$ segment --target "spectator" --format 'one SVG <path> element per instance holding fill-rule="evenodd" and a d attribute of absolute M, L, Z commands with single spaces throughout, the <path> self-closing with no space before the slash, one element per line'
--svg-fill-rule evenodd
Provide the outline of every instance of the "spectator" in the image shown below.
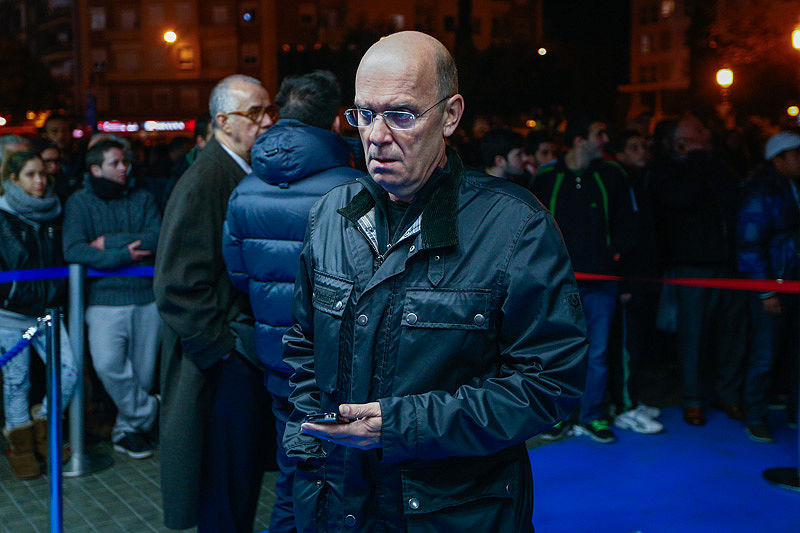
<path fill-rule="evenodd" d="M 339 124 L 340 87 L 332 73 L 324 71 L 316 71 L 305 75 L 284 79 L 276 98 L 281 119 L 258 139 L 252 150 L 254 173 L 244 178 L 231 195 L 223 238 L 225 259 L 232 280 L 239 289 L 249 294 L 256 321 L 255 335 L 257 352 L 266 369 L 266 385 L 272 398 L 272 409 L 275 417 L 278 448 L 277 461 L 281 471 L 275 487 L 276 498 L 269 526 L 270 533 L 295 532 L 292 504 L 292 487 L 294 475 L 294 460 L 289 459 L 281 443 L 291 410 L 289 379 L 292 371 L 281 358 L 281 337 L 292 323 L 291 303 L 297 267 L 309 209 L 322 195 L 335 186 L 363 175 L 349 166 L 351 151 L 338 134 Z"/>
<path fill-rule="evenodd" d="M 579 115 L 569 120 L 565 132 L 565 140 L 569 150 L 556 164 L 539 171 L 534 182 L 533 192 L 550 210 L 560 227 L 574 267 L 579 272 L 606 275 L 619 275 L 619 260 L 626 255 L 632 244 L 633 213 L 628 185 L 618 166 L 602 160 L 603 149 L 608 140 L 605 124 L 587 115 Z M 611 324 L 618 294 L 617 281 L 580 281 L 579 286 L 587 323 L 587 334 L 589 341 L 589 356 L 585 390 L 581 403 L 579 417 L 574 432 L 602 443 L 614 443 L 615 437 L 603 415 L 602 407 L 608 378 L 607 348 Z M 543 436 L 546 440 L 560 438 L 566 430 L 566 424 L 561 424 Z"/>
<path fill-rule="evenodd" d="M 654 353 L 653 336 L 655 332 L 655 319 L 660 286 L 653 283 L 624 280 L 620 285 L 620 308 L 617 314 L 619 326 L 616 330 L 621 338 L 620 346 L 610 352 L 609 364 L 612 369 L 611 397 L 616 409 L 614 425 L 619 428 L 647 434 L 657 433 L 663 430 L 663 425 L 654 419 L 660 415 L 660 410 L 641 403 L 643 369 L 646 359 Z M 658 274 L 656 239 L 650 202 L 644 183 L 644 174 L 648 156 L 644 137 L 634 130 L 627 130 L 614 138 L 610 145 L 610 151 L 619 162 L 629 188 L 634 215 L 634 243 L 621 265 L 621 271 L 629 278 L 657 278 Z"/>
<path fill-rule="evenodd" d="M 114 449 L 137 459 L 152 456 L 158 412 L 158 400 L 150 393 L 153 383 L 161 325 L 155 304 L 150 277 L 112 276 L 90 280 L 88 287 L 88 305 L 85 315 L 88 331 L 88 341 L 95 370 L 118 411 L 112 434 Z M 121 144 L 112 140 L 101 140 L 88 149 L 85 162 L 89 170 L 83 188 L 72 195 L 67 203 L 64 224 L 64 255 L 67 262 L 78 263 L 97 269 L 114 269 L 134 264 L 151 264 L 157 248 L 160 223 L 160 216 L 153 197 L 143 189 L 134 189 L 128 177 L 129 164 Z"/>
<path fill-rule="evenodd" d="M 39 155 L 42 159 L 45 166 L 45 172 L 53 185 L 54 191 L 63 205 L 71 194 L 77 190 L 80 186 L 80 176 L 65 176 L 63 170 L 63 160 L 60 149 L 53 143 L 49 142 L 45 142 L 40 147 Z"/>
<path fill-rule="evenodd" d="M 222 255 L 222 232 L 229 196 L 241 179 L 252 172 L 250 157 L 253 142 L 273 124 L 268 93 L 257 79 L 237 74 L 221 80 L 212 91 L 208 107 L 215 122 L 214 136 L 176 185 L 166 208 L 154 280 L 158 307 L 165 324 L 162 376 L 163 411 L 161 419 L 161 481 L 165 525 L 178 530 L 198 525 L 198 531 L 252 531 L 264 468 L 274 454 L 270 432 L 271 419 L 269 395 L 264 385 L 264 372 L 254 347 L 252 313 L 247 296 L 237 291 L 228 277 Z"/>
<path fill-rule="evenodd" d="M 771 137 L 766 145 L 765 154 L 766 163 L 762 164 L 744 185 L 737 229 L 739 270 L 749 277 L 757 279 L 800 279 L 800 208 L 796 183 L 800 178 L 800 136 L 794 133 L 782 132 Z M 753 335 L 751 339 L 744 396 L 745 406 L 745 427 L 751 439 L 760 442 L 773 442 L 774 438 L 768 419 L 768 395 L 769 375 L 774 363 L 781 333 L 795 328 L 796 321 L 787 322 L 788 310 L 796 310 L 790 299 L 772 292 L 748 295 L 753 326 Z"/>
<path fill-rule="evenodd" d="M 728 169 L 714 158 L 710 149 L 710 133 L 696 117 L 687 116 L 677 123 L 667 144 L 672 150 L 653 161 L 648 173 L 660 254 L 665 265 L 677 277 L 700 278 L 726 277 L 732 273 L 734 240 L 738 200 L 736 183 Z M 676 288 L 678 356 L 682 366 L 684 419 L 689 425 L 705 425 L 704 405 L 711 394 L 704 390 L 701 369 L 707 366 L 705 359 L 716 352 L 718 377 L 715 381 L 716 396 L 729 417 L 740 420 L 743 416 L 740 400 L 744 377 L 745 331 L 741 326 L 744 319 L 744 301 L 740 294 L 702 287 L 680 286 Z"/>
<path fill-rule="evenodd" d="M 172 167 L 170 172 L 171 184 L 168 188 L 167 198 L 175 183 L 196 159 L 200 152 L 202 151 L 213 136 L 213 121 L 208 113 L 204 113 L 196 118 L 195 125 L 193 133 L 194 145 L 184 156 L 178 159 Z"/>
<path fill-rule="evenodd" d="M 23 151 L 33 151 L 33 144 L 27 139 L 14 135 L 9 134 L 0 137 L 0 161 L 4 161 L 7 155 L 11 153 Z"/>
<path fill-rule="evenodd" d="M 496 129 L 487 133 L 480 139 L 479 144 L 482 165 L 485 172 L 492 176 L 504 178 L 527 188 L 529 178 L 523 166 L 523 151 L 524 141 L 521 135 L 508 130 Z"/>
<path fill-rule="evenodd" d="M 73 177 L 80 176 L 84 169 L 83 162 L 83 156 L 80 150 L 73 144 L 71 125 L 67 117 L 58 113 L 53 113 L 48 116 L 45 121 L 42 130 L 42 138 L 46 141 L 55 144 L 61 152 L 62 158 L 62 164 L 64 175 L 68 177 Z"/>
<path fill-rule="evenodd" d="M 2 238 L 0 249 L 0 267 L 3 271 L 63 266 L 61 247 L 61 204 L 46 173 L 41 158 L 33 152 L 22 151 L 9 154 L 0 172 L 2 178 L 0 190 L 0 234 Z M 12 474 L 21 479 L 36 477 L 41 473 L 37 458 L 46 461 L 48 456 L 47 401 L 29 410 L 30 372 L 30 349 L 26 348 L 3 367 L 4 408 L 5 424 L 3 432 L 10 446 L 9 458 Z M 27 329 L 36 325 L 36 318 L 44 315 L 46 308 L 63 305 L 66 292 L 66 281 L 61 279 L 0 283 L 0 353 L 6 353 L 18 343 Z M 70 402 L 78 379 L 77 371 L 66 330 L 62 326 L 60 339 L 61 361 L 61 406 L 64 410 Z M 33 345 L 44 361 L 46 352 L 46 337 L 41 334 L 33 338 Z M 63 460 L 69 460 L 68 449 L 64 449 Z"/>
<path fill-rule="evenodd" d="M 525 165 L 526 171 L 533 176 L 540 170 L 544 168 L 548 165 L 555 164 L 559 157 L 558 146 L 553 137 L 543 132 L 531 131 L 526 138 L 524 151 Z"/>

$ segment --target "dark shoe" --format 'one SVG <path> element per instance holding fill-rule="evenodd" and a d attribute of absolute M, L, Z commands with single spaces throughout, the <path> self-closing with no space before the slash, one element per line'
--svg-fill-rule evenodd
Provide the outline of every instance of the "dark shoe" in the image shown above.
<path fill-rule="evenodd" d="M 771 443 L 775 441 L 774 437 L 770 428 L 767 424 L 762 422 L 746 426 L 746 430 L 751 440 L 764 443 Z"/>
<path fill-rule="evenodd" d="M 700 426 L 705 425 L 706 419 L 702 408 L 698 407 L 688 407 L 684 409 L 684 419 L 688 424 L 696 426 Z"/>
<path fill-rule="evenodd" d="M 587 424 L 578 424 L 574 426 L 573 431 L 574 435 L 584 435 L 588 436 L 593 440 L 600 443 L 613 443 L 616 439 L 614 433 L 609 428 L 609 423 L 605 420 L 595 420 Z"/>
<path fill-rule="evenodd" d="M 554 426 L 550 429 L 540 434 L 539 438 L 544 441 L 553 441 L 558 440 L 565 436 L 569 429 L 569 425 L 563 422 L 560 422 Z"/>
<path fill-rule="evenodd" d="M 728 417 L 734 420 L 740 421 L 744 419 L 745 414 L 742 408 L 739 404 L 735 403 L 731 403 L 724 406 L 724 411 Z"/>
<path fill-rule="evenodd" d="M 31 479 L 37 477 L 41 474 L 41 469 L 34 453 L 35 446 L 33 430 L 33 426 L 29 424 L 6 431 L 4 428 L 3 433 L 9 444 L 8 456 L 11 469 L 14 476 L 20 479 Z"/>
<path fill-rule="evenodd" d="M 127 453 L 129 457 L 136 459 L 143 459 L 153 456 L 153 446 L 142 434 L 136 433 L 125 433 L 122 438 L 114 442 L 114 450 L 123 453 Z"/>

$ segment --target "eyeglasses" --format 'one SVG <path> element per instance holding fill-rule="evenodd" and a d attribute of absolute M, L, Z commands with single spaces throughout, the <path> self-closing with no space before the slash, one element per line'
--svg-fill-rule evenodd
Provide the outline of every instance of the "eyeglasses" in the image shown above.
<path fill-rule="evenodd" d="M 274 122 L 278 119 L 278 110 L 276 106 L 272 105 L 266 107 L 262 106 L 255 106 L 246 111 L 235 111 L 223 113 L 225 114 L 241 116 L 248 119 L 257 124 L 262 122 L 265 115 L 269 115 L 270 119 Z"/>
<path fill-rule="evenodd" d="M 409 111 L 390 110 L 378 113 L 370 110 L 361 108 L 347 109 L 344 114 L 349 124 L 358 128 L 365 128 L 370 126 L 377 116 L 382 116 L 387 126 L 392 129 L 397 130 L 408 130 L 413 128 L 417 119 L 421 117 L 452 96 L 446 96 L 421 113 L 417 114 Z"/>

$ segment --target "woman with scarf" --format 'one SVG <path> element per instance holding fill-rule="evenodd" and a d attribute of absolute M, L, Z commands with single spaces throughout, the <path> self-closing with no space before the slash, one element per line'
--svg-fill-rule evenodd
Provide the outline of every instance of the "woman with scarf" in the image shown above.
<path fill-rule="evenodd" d="M 41 157 L 33 152 L 23 151 L 11 154 L 4 162 L 0 172 L 0 267 L 3 271 L 46 268 L 63 265 L 61 234 L 61 204 L 45 171 Z M 46 462 L 48 453 L 46 402 L 30 409 L 28 396 L 30 388 L 30 349 L 26 348 L 3 367 L 4 434 L 10 445 L 9 460 L 12 471 L 19 479 L 29 479 L 41 474 L 40 460 Z M 28 328 L 36 324 L 36 319 L 44 314 L 46 308 L 64 303 L 66 284 L 65 279 L 50 279 L 0 283 L 0 354 L 4 354 L 15 346 Z M 66 330 L 61 328 L 61 405 L 63 410 L 70 403 L 78 378 L 75 363 Z M 31 343 L 43 360 L 46 354 L 46 343 L 44 334 L 38 334 Z M 65 451 L 63 458 L 66 462 L 69 454 Z"/>

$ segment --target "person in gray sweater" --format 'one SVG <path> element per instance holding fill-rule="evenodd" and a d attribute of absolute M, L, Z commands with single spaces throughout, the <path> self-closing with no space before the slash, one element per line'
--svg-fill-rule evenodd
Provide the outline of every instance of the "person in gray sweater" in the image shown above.
<path fill-rule="evenodd" d="M 88 288 L 86 317 L 89 345 L 94 365 L 99 377 L 118 410 L 112 437 L 115 450 L 136 458 L 150 457 L 154 447 L 152 436 L 158 417 L 158 400 L 150 392 L 153 383 L 161 325 L 154 298 L 151 277 L 112 276 L 91 279 Z M 65 260 L 70 263 L 79 263 L 97 269 L 115 269 L 132 265 L 152 264 L 157 247 L 161 220 L 155 199 L 147 191 L 134 188 L 127 174 L 131 163 L 126 159 L 121 143 L 104 139 L 87 150 L 86 161 L 88 169 L 83 188 L 72 195 L 66 204 L 63 239 Z"/>

